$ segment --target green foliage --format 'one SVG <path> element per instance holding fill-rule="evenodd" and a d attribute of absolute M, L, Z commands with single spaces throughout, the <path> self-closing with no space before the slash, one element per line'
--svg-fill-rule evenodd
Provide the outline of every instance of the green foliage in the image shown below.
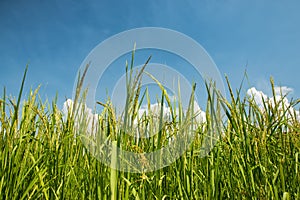
<path fill-rule="evenodd" d="M 289 109 L 279 110 L 282 100 L 275 100 L 276 104 L 272 106 L 269 102 L 264 102 L 264 112 L 254 103 L 251 97 L 241 97 L 241 91 L 233 92 L 228 81 L 228 86 L 230 93 L 230 102 L 217 93 L 211 90 L 212 86 L 207 84 L 208 96 L 206 114 L 207 122 L 197 129 L 193 143 L 188 151 L 171 165 L 155 172 L 141 173 L 133 173 L 119 172 L 104 165 L 87 152 L 79 137 L 74 132 L 75 105 L 67 117 L 58 109 L 55 99 L 52 104 L 39 100 L 38 89 L 31 91 L 28 99 L 21 103 L 20 98 L 22 94 L 26 70 L 17 103 L 12 99 L 7 99 L 5 89 L 3 96 L 0 100 L 0 199 L 157 199 L 288 199 L 300 199 L 300 166 L 299 162 L 300 142 L 300 123 L 295 119 L 289 119 L 285 117 Z M 122 118 L 115 116 L 113 105 L 109 102 L 99 104 L 104 106 L 103 113 L 99 115 L 99 122 L 102 132 L 112 138 L 114 147 L 118 146 L 134 152 L 141 152 L 152 151 L 170 142 L 169 138 L 185 122 L 193 123 L 193 114 L 190 110 L 184 115 L 179 100 L 178 105 L 172 105 L 163 87 L 159 85 L 162 90 L 162 103 L 165 99 L 172 112 L 172 118 L 167 123 L 161 120 L 156 124 L 153 116 L 138 116 L 138 110 L 141 105 L 141 99 L 149 97 L 147 91 L 140 96 L 142 71 L 133 76 L 133 61 L 129 70 L 127 66 L 127 90 L 126 108 Z M 216 127 L 223 135 L 206 157 L 202 157 L 200 149 L 205 137 Z M 159 130 L 158 134 L 148 139 L 135 139 L 123 133 L 120 124 L 128 130 L 133 128 L 136 118 L 140 129 L 146 131 Z M 225 109 L 227 121 L 222 123 L 220 109 Z M 85 72 L 78 80 L 78 94 L 84 77 Z M 116 150 L 114 150 L 112 163 L 116 164 Z M 300 101 L 295 101 L 290 104 L 294 106 Z M 179 108 L 179 112 L 175 113 L 175 106 Z M 76 101 L 81 101 L 77 94 Z M 211 134 L 211 139 L 217 139 Z"/>

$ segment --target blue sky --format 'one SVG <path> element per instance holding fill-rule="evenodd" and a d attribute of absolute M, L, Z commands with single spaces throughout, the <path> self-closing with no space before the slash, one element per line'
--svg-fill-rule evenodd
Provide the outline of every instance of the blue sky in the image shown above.
<path fill-rule="evenodd" d="M 59 102 L 63 102 L 66 97 L 71 99 L 73 86 L 77 71 L 84 59 L 93 48 L 108 37 L 123 31 L 134 28 L 151 26 L 169 28 L 183 33 L 191 37 L 203 46 L 215 62 L 223 77 L 227 73 L 233 87 L 237 88 L 242 80 L 245 69 L 247 69 L 249 80 L 245 87 L 253 86 L 267 93 L 270 93 L 269 78 L 273 76 L 276 84 L 293 88 L 293 96 L 297 98 L 300 94 L 300 83 L 299 79 L 300 69 L 300 22 L 300 1 L 258 0 L 247 1 L 233 0 L 193 0 L 177 1 L 171 0 L 135 1 L 131 0 L 121 1 L 112 0 L 90 1 L 54 1 L 38 1 L 30 0 L 24 1 L 18 0 L 14 1 L 2 0 L 0 6 L 0 88 L 6 87 L 7 93 L 17 96 L 21 80 L 26 64 L 30 64 L 24 91 L 28 92 L 30 87 L 34 88 L 42 84 L 41 93 L 42 97 L 53 98 L 57 91 L 59 95 Z"/>

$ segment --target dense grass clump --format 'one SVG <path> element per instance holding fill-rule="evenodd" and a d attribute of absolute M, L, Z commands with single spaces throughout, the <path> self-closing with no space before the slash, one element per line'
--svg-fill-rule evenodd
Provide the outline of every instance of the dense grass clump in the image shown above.
<path fill-rule="evenodd" d="M 209 86 L 206 114 L 206 122 L 200 125 L 195 131 L 195 138 L 189 150 L 171 165 L 157 171 L 144 173 L 129 173 L 116 171 L 104 165 L 87 152 L 80 137 L 76 137 L 74 110 L 70 110 L 66 117 L 58 107 L 55 99 L 52 103 L 40 101 L 38 94 L 38 89 L 31 91 L 27 99 L 21 103 L 22 92 L 26 74 L 25 72 L 20 93 L 17 100 L 6 97 L 5 89 L 0 101 L 0 199 L 156 199 L 287 199 L 300 199 L 300 166 L 299 162 L 300 142 L 300 124 L 294 114 L 287 115 L 290 109 L 281 105 L 284 97 L 277 99 L 273 105 L 268 101 L 264 101 L 264 109 L 259 108 L 250 96 L 242 97 L 241 89 L 234 94 L 228 82 L 231 99 L 227 100 L 217 93 L 210 93 Z M 172 111 L 173 115 L 169 121 L 158 120 L 157 124 L 151 116 L 137 117 L 141 99 L 147 96 L 147 92 L 141 94 L 140 80 L 143 69 L 134 76 L 131 68 L 127 70 L 128 78 L 127 82 L 128 94 L 125 111 L 122 117 L 115 116 L 113 105 L 109 102 L 99 104 L 104 107 L 103 113 L 99 114 L 99 125 L 101 132 L 112 140 L 112 147 L 118 145 L 125 149 L 135 152 L 151 151 L 169 143 L 169 136 L 180 129 L 182 122 L 192 121 L 191 113 L 185 113 L 181 110 L 179 101 L 179 111 L 175 112 L 174 108 L 162 86 L 162 102 L 166 101 Z M 210 153 L 204 158 L 200 151 L 204 136 L 215 127 L 219 128 L 222 136 Z M 138 124 L 141 130 L 158 130 L 159 133 L 149 139 L 135 140 L 123 132 L 121 127 L 129 128 L 134 126 L 137 119 L 141 120 Z M 226 121 L 221 120 L 219 109 L 225 109 Z M 294 107 L 299 101 L 293 101 L 290 106 Z M 214 110 L 213 101 L 217 101 Z M 80 89 L 80 78 L 78 88 Z"/>

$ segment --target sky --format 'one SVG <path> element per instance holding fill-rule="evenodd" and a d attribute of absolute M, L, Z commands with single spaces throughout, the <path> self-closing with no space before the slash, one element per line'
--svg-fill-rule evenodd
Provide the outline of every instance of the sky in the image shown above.
<path fill-rule="evenodd" d="M 300 11 L 300 2 L 295 0 L 282 1 L 276 0 L 254 0 L 250 1 L 230 0 L 188 0 L 182 1 L 166 0 L 138 1 L 94 0 L 86 1 L 64 0 L 41 1 L 29 0 L 25 1 L 19 0 L 12 1 L 6 0 L 1 0 L 0 6 L 0 97 L 5 86 L 7 93 L 13 96 L 18 95 L 22 77 L 27 63 L 29 67 L 25 85 L 25 97 L 30 88 L 35 88 L 41 84 L 40 94 L 42 98 L 53 99 L 57 92 L 59 97 L 59 102 L 62 106 L 65 99 L 72 97 L 73 86 L 80 65 L 93 48 L 106 39 L 120 32 L 139 27 L 161 27 L 178 31 L 192 38 L 204 47 L 216 64 L 224 81 L 227 74 L 233 88 L 238 88 L 246 70 L 248 79 L 244 84 L 246 94 L 248 88 L 254 87 L 270 96 L 271 90 L 269 82 L 270 77 L 273 77 L 277 86 L 284 86 L 295 99 L 300 97 L 300 83 L 299 79 L 300 69 Z"/>

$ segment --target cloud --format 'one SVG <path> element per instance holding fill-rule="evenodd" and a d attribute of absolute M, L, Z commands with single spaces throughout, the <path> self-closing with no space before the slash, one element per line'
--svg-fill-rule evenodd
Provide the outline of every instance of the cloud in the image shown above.
<path fill-rule="evenodd" d="M 148 109 L 146 105 L 142 106 L 139 110 L 139 117 L 140 117 L 144 114 L 148 115 L 150 113 L 155 116 L 158 117 L 160 116 L 161 108 L 161 104 L 157 103 L 150 105 L 150 109 Z M 196 122 L 201 123 L 207 122 L 206 121 L 206 115 L 204 111 L 202 111 L 199 105 L 195 100 L 194 103 L 194 111 L 193 111 L 195 116 Z M 172 115 L 171 112 L 170 108 L 164 104 L 163 107 L 163 120 L 171 120 Z M 175 114 L 178 115 L 179 113 L 178 108 L 176 108 Z M 185 114 L 186 114 L 187 110 L 184 110 Z"/>
<path fill-rule="evenodd" d="M 196 101 L 194 103 L 194 113 L 196 117 L 196 122 L 201 123 L 205 123 L 206 121 L 206 113 L 203 111 L 202 110 Z"/>
<path fill-rule="evenodd" d="M 254 87 L 251 88 L 247 90 L 247 95 L 253 98 L 254 101 L 263 112 L 265 110 L 264 103 L 268 106 L 269 104 L 272 108 L 276 105 L 277 105 L 281 115 L 283 115 L 283 112 L 287 110 L 286 114 L 284 115 L 289 119 L 295 119 L 299 121 L 300 121 L 300 112 L 292 107 L 287 97 L 283 96 L 285 95 L 293 92 L 293 89 L 285 86 L 280 87 L 276 86 L 275 88 L 274 86 L 275 93 L 275 97 L 273 96 L 270 97 L 261 91 L 259 91 Z"/>
<path fill-rule="evenodd" d="M 253 97 L 253 99 L 257 105 L 258 105 L 260 109 L 263 109 L 264 107 L 264 102 L 267 102 L 268 98 L 268 96 L 261 91 L 259 91 L 254 87 L 251 88 L 247 90 L 247 95 L 251 97 Z"/>
<path fill-rule="evenodd" d="M 85 104 L 80 104 L 79 108 L 80 112 L 79 111 L 80 114 L 75 116 L 75 127 L 79 127 L 80 126 L 80 122 L 83 116 L 87 121 L 87 127 L 86 132 L 90 135 L 96 135 L 98 129 L 98 125 L 99 115 L 92 112 L 92 109 L 87 107 Z M 137 125 L 139 120 L 141 120 L 144 115 L 149 116 L 149 114 L 158 122 L 160 119 L 161 105 L 160 103 L 150 104 L 150 108 L 149 110 L 147 105 L 144 105 L 139 109 L 138 114 L 138 118 L 134 120 L 134 125 Z M 206 122 L 206 113 L 203 111 L 201 109 L 197 102 L 195 100 L 194 104 L 195 128 L 201 124 Z M 62 111 L 64 117 L 63 118 L 65 121 L 67 119 L 68 115 L 72 112 L 74 103 L 72 99 L 68 99 L 64 102 L 63 106 Z M 165 122 L 170 122 L 172 117 L 171 112 L 169 107 L 164 104 L 163 107 L 163 116 L 162 120 Z M 179 113 L 178 108 L 176 108 L 175 114 L 178 115 Z M 185 115 L 187 111 L 185 109 L 184 113 Z"/>
<path fill-rule="evenodd" d="M 282 94 L 284 96 L 288 94 L 294 93 L 292 92 L 295 91 L 291 88 L 285 86 L 279 87 L 280 86 L 276 86 L 274 87 L 275 93 L 275 94 L 280 96 Z"/>
<path fill-rule="evenodd" d="M 279 94 L 285 95 L 284 94 L 292 93 L 293 89 L 285 86 L 283 87 L 275 87 L 275 99 L 273 96 L 269 96 L 262 91 L 257 90 L 255 87 L 250 88 L 247 90 L 247 94 L 257 105 L 263 113 L 265 109 L 264 103 L 267 106 L 274 107 L 276 102 L 279 111 L 282 116 L 284 113 L 287 118 L 291 122 L 295 119 L 300 122 L 300 111 L 293 108 L 290 103 L 287 97 L 283 97 Z M 98 129 L 98 125 L 99 115 L 94 113 L 91 108 L 88 108 L 85 104 L 80 106 L 82 113 L 88 121 L 86 133 L 90 135 L 96 135 Z M 153 118 L 155 124 L 155 120 L 160 121 L 161 103 L 150 104 L 149 110 L 147 105 L 143 105 L 138 111 L 138 117 L 134 121 L 134 126 L 138 126 L 139 122 L 141 122 L 142 118 L 151 114 Z M 195 124 L 194 128 L 198 128 L 200 124 L 206 123 L 206 114 L 200 107 L 195 100 L 194 105 Z M 72 112 L 73 106 L 73 102 L 70 98 L 64 102 L 62 112 L 64 116 L 64 120 L 66 120 L 68 113 Z M 171 112 L 169 107 L 165 103 L 163 106 L 163 122 L 170 122 L 172 118 Z M 175 113 L 177 116 L 179 113 L 178 108 L 176 108 Z M 75 126 L 79 126 L 79 122 L 75 120 Z M 184 114 L 185 116 L 188 110 L 184 110 Z M 143 136 L 145 137 L 151 137 L 150 136 Z M 138 131 L 138 129 L 135 130 Z"/>
<path fill-rule="evenodd" d="M 95 114 L 93 113 L 91 108 L 88 108 L 86 104 L 79 104 L 79 105 L 77 108 L 79 112 L 76 114 L 75 115 L 75 127 L 79 128 L 83 119 L 88 123 L 84 125 L 88 126 L 87 127 L 85 131 L 90 135 L 94 135 L 97 133 L 98 127 L 98 114 Z M 69 114 L 71 114 L 73 110 L 73 106 L 74 106 L 73 100 L 69 99 L 68 99 L 64 102 L 62 111 L 63 115 L 63 119 L 66 120 Z"/>
<path fill-rule="evenodd" d="M 169 107 L 165 104 L 164 103 L 162 107 L 160 103 L 154 103 L 156 104 L 151 104 L 149 108 L 145 105 L 140 108 L 138 112 L 139 116 L 134 121 L 134 126 L 138 127 L 138 124 L 143 121 L 143 117 L 146 116 L 151 116 L 155 125 L 156 121 L 158 125 L 159 120 L 163 120 L 163 122 L 171 122 L 172 120 L 172 116 L 170 107 Z M 193 114 L 195 118 L 193 126 L 194 131 L 195 130 L 202 124 L 206 122 L 206 112 L 202 111 L 200 107 L 196 101 L 194 101 L 194 109 Z M 175 114 L 175 115 L 179 116 L 179 111 L 176 107 Z M 160 118 L 161 110 L 163 107 L 163 115 L 162 119 Z M 148 131 L 147 131 L 145 136 L 142 137 L 150 137 L 153 135 L 148 135 Z M 185 117 L 187 114 L 187 110 L 183 110 Z M 158 128 L 158 126 L 153 126 L 155 127 L 151 127 L 154 129 Z M 152 133 L 156 133 L 158 130 L 156 131 L 152 131 Z M 172 139 L 172 137 L 170 137 L 169 140 L 170 142 Z M 167 133 L 168 138 L 169 137 L 169 133 Z M 137 134 L 137 137 L 139 137 L 139 134 Z M 138 129 L 135 130 L 138 132 Z"/>

